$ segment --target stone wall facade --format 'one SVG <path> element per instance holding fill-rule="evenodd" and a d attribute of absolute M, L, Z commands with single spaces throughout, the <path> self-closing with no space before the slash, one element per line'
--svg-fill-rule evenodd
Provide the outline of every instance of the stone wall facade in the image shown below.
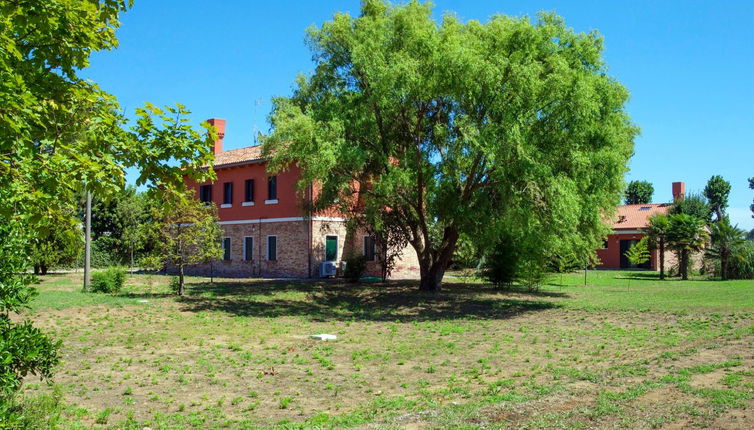
<path fill-rule="evenodd" d="M 230 256 L 228 260 L 221 259 L 208 264 L 187 267 L 186 273 L 190 275 L 228 277 L 281 278 L 317 278 L 320 274 L 320 265 L 325 259 L 325 243 L 328 236 L 337 236 L 337 251 L 336 264 L 341 267 L 340 263 L 353 253 L 363 255 L 365 232 L 349 232 L 345 220 L 309 219 L 304 218 L 283 221 L 267 222 L 263 219 L 240 222 L 221 222 L 223 237 L 230 239 Z M 419 266 L 414 249 L 408 246 L 403 252 L 390 278 L 395 279 L 419 278 Z M 380 266 L 378 256 L 375 261 L 367 262 L 366 276 L 380 276 Z M 268 241 L 271 236 L 276 237 L 277 257 L 273 260 L 268 257 Z M 252 248 L 250 254 L 246 249 L 246 243 L 250 243 Z"/>

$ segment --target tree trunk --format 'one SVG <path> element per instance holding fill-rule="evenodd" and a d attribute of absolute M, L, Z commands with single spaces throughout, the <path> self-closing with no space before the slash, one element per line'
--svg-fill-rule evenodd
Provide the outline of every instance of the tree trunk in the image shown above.
<path fill-rule="evenodd" d="M 47 275 L 48 270 L 48 266 L 46 264 L 42 264 L 40 268 L 41 270 L 41 275 Z"/>
<path fill-rule="evenodd" d="M 179 264 L 179 284 L 178 293 L 179 297 L 184 295 L 184 266 L 183 264 Z"/>
<path fill-rule="evenodd" d="M 720 260 L 721 264 L 721 279 L 725 282 L 728 278 L 728 260 L 727 256 L 721 256 Z"/>
<path fill-rule="evenodd" d="M 688 280 L 688 263 L 689 251 L 687 250 L 682 250 L 681 253 L 680 266 L 681 264 L 680 270 L 682 278 L 682 280 Z"/>
<path fill-rule="evenodd" d="M 437 264 L 436 264 L 426 271 L 422 271 L 421 275 L 420 286 L 421 291 L 435 292 L 439 292 L 441 289 L 442 281 L 446 268 L 445 266 L 441 267 Z"/>
<path fill-rule="evenodd" d="M 134 265 L 134 252 L 133 245 L 130 251 L 130 272 L 133 273 Z"/>
<path fill-rule="evenodd" d="M 40 273 L 40 266 L 37 264 L 35 264 L 34 267 L 34 275 L 39 275 Z"/>
<path fill-rule="evenodd" d="M 665 278 L 664 270 L 665 256 L 665 244 L 663 239 L 661 239 L 659 245 L 659 254 L 660 276 L 660 280 L 664 280 Z"/>

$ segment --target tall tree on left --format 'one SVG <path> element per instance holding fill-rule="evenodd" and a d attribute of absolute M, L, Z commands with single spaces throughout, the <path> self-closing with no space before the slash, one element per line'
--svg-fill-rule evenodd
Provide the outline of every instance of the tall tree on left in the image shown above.
<path fill-rule="evenodd" d="M 124 129 L 124 120 L 116 100 L 93 83 L 80 78 L 77 73 L 88 66 L 92 52 L 114 49 L 117 45 L 115 32 L 119 25 L 119 16 L 131 6 L 130 0 L 25 0 L 0 2 L 0 179 L 0 287 L 0 422 L 12 424 L 15 412 L 10 403 L 25 374 L 50 376 L 57 359 L 57 344 L 29 323 L 10 315 L 22 310 L 34 296 L 30 278 L 24 274 L 29 267 L 30 231 L 70 207 L 84 188 L 100 196 L 107 196 L 124 186 L 124 168 L 135 167 L 139 174 L 137 183 L 151 185 L 160 189 L 181 188 L 184 175 L 200 179 L 214 173 L 199 166 L 210 162 L 213 133 L 197 133 L 187 124 L 185 107 L 179 106 L 162 115 L 150 106 L 143 110 L 137 126 L 131 130 Z"/>

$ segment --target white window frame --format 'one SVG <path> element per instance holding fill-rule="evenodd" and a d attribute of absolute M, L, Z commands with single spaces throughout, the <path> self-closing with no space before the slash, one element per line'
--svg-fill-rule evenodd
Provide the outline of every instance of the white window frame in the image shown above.
<path fill-rule="evenodd" d="M 244 261 L 253 261 L 254 253 L 254 237 L 252 236 L 244 236 L 243 239 L 243 252 L 242 256 Z M 246 242 L 247 244 L 247 239 L 251 239 L 251 258 L 247 259 L 247 247 Z"/>
<path fill-rule="evenodd" d="M 278 261 L 277 257 L 279 246 L 278 236 L 276 235 L 267 235 L 266 238 L 265 257 L 266 261 Z M 270 260 L 269 252 L 270 248 L 270 239 L 271 237 L 275 237 L 275 241 L 276 245 L 275 250 L 275 258 L 274 260 Z"/>

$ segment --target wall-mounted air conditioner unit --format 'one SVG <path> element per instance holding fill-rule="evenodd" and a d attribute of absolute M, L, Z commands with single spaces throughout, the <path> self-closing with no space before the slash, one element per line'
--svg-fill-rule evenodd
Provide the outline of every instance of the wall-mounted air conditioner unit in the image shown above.
<path fill-rule="evenodd" d="M 320 264 L 320 277 L 333 277 L 336 275 L 336 271 L 337 267 L 335 262 L 329 261 L 325 261 Z"/>

